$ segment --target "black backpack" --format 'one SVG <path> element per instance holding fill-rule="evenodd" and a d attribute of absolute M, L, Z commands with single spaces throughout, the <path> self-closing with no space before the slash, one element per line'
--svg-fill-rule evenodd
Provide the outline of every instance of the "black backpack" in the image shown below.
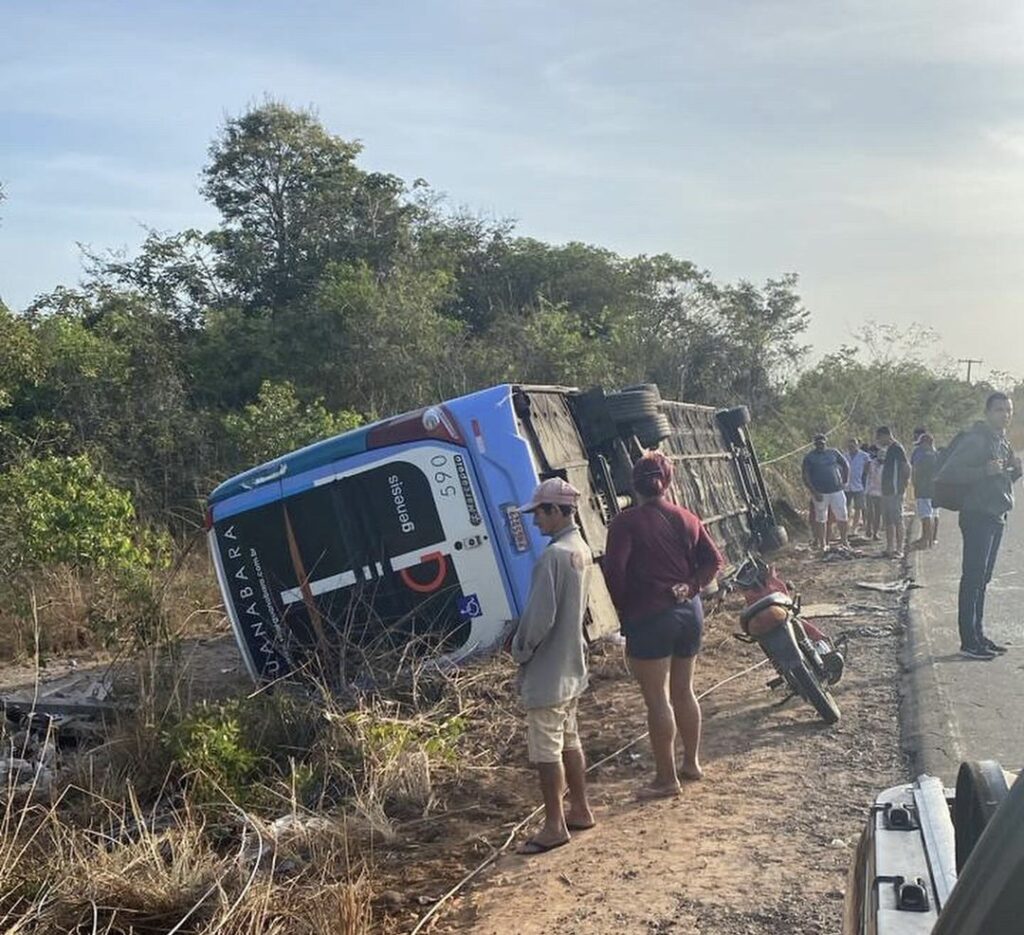
<path fill-rule="evenodd" d="M 948 481 L 943 479 L 942 472 L 952 452 L 963 440 L 967 434 L 965 430 L 957 433 L 947 446 L 940 450 L 937 455 L 932 502 L 935 507 L 957 512 L 961 510 L 967 493 L 970 488 L 969 484 Z"/>

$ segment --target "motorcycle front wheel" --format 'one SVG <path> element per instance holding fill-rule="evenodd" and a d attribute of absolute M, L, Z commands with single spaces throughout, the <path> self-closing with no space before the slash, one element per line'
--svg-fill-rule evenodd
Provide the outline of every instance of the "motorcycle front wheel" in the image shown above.
<path fill-rule="evenodd" d="M 818 714 L 826 724 L 832 725 L 840 720 L 840 711 L 830 692 L 823 687 L 816 676 L 809 670 L 805 661 L 802 660 L 788 672 L 794 687 L 805 700 L 813 706 Z"/>

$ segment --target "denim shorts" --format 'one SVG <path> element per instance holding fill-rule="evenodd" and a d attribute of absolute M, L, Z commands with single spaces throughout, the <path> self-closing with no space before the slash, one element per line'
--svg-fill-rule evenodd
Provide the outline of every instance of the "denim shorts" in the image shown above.
<path fill-rule="evenodd" d="M 622 632 L 626 639 L 626 653 L 631 657 L 643 660 L 659 659 L 668 657 L 689 658 L 697 655 L 701 647 L 703 626 L 703 609 L 700 597 L 695 597 L 677 604 L 666 610 L 642 619 L 623 623 Z"/>

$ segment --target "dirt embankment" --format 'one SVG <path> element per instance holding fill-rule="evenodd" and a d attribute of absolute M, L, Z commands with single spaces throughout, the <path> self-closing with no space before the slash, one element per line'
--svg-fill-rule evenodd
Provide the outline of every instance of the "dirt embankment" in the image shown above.
<path fill-rule="evenodd" d="M 763 668 L 719 688 L 705 700 L 704 782 L 687 785 L 677 800 L 637 804 L 632 794 L 652 768 L 646 741 L 594 772 L 590 778 L 599 826 L 576 836 L 570 846 L 534 858 L 503 855 L 466 896 L 462 896 L 435 930 L 486 933 L 576 933 L 661 932 L 686 933 L 839 933 L 847 868 L 868 807 L 878 790 L 904 778 L 897 719 L 901 628 L 898 596 L 856 589 L 856 580 L 886 580 L 898 576 L 892 564 L 874 556 L 826 564 L 796 553 L 786 563 L 786 572 L 803 591 L 805 603 L 827 601 L 877 607 L 856 616 L 820 621 L 829 633 L 850 636 L 849 668 L 834 694 L 844 713 L 839 725 L 829 728 L 799 699 L 777 708 Z M 593 762 L 644 731 L 643 708 L 617 657 L 598 659 L 593 687 L 580 715 L 588 755 Z M 733 613 L 712 618 L 699 671 L 699 691 L 758 660 L 760 651 L 732 640 Z M 533 781 L 525 771 L 519 781 Z"/>

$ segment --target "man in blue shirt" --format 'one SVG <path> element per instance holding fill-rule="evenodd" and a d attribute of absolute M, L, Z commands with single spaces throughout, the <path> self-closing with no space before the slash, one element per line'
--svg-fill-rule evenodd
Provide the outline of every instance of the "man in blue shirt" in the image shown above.
<path fill-rule="evenodd" d="M 827 447 L 827 437 L 822 433 L 816 433 L 812 441 L 813 448 L 805 455 L 802 466 L 803 482 L 812 495 L 814 506 L 814 546 L 822 551 L 827 550 L 826 527 L 830 510 L 835 517 L 843 547 L 848 547 L 848 518 L 847 503 L 844 489 L 849 479 L 850 471 L 848 462 L 837 449 Z"/>

